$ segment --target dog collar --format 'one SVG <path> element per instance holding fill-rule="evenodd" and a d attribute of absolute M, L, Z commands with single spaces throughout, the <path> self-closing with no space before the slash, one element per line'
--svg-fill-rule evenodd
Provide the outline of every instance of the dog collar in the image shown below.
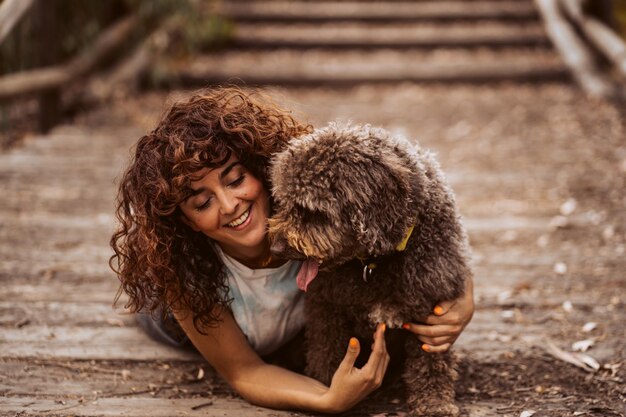
<path fill-rule="evenodd" d="M 396 251 L 403 251 L 405 250 L 411 235 L 415 227 L 415 224 L 412 224 L 407 230 L 403 239 L 396 247 Z"/>
<path fill-rule="evenodd" d="M 377 266 L 377 264 L 373 262 L 366 262 L 366 257 L 357 257 L 363 265 L 363 272 L 362 276 L 363 280 L 366 284 L 373 271 Z M 415 224 L 412 224 L 407 230 L 404 237 L 400 243 L 395 247 L 396 251 L 401 252 L 405 250 L 407 246 L 408 242 L 415 227 Z"/>

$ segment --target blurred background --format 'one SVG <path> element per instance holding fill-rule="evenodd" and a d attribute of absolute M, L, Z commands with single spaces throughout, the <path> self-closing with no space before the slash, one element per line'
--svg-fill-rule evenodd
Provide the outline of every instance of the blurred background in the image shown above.
<path fill-rule="evenodd" d="M 383 126 L 435 151 L 455 192 L 472 245 L 477 314 L 454 347 L 463 359 L 457 393 L 464 415 L 624 416 L 626 245 L 626 158 L 624 88 L 626 81 L 626 0 L 299 0 L 151 0 L 0 0 L 0 341 L 0 414 L 13 415 L 176 415 L 182 413 L 209 415 L 305 415 L 261 410 L 238 398 L 198 356 L 164 347 L 145 337 L 121 303 L 110 308 L 119 283 L 107 264 L 117 182 L 137 140 L 155 125 L 168 105 L 202 87 L 225 83 L 261 89 L 298 118 L 319 128 L 336 119 Z M 400 391 L 381 391 L 350 415 L 398 416 L 405 412 Z"/>

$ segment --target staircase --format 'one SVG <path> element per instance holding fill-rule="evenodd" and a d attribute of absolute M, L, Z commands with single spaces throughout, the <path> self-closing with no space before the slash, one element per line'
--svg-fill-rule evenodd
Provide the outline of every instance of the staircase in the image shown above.
<path fill-rule="evenodd" d="M 336 85 L 366 83 L 424 82 L 463 82 L 476 83 L 509 81 L 520 82 L 564 81 L 570 78 L 557 53 L 552 48 L 531 0 L 401 1 L 278 1 L 239 0 L 222 2 L 211 11 L 233 21 L 235 29 L 230 48 L 221 52 L 200 56 L 176 69 L 177 79 L 188 85 L 201 85 L 230 82 L 242 82 L 248 84 L 307 85 Z"/>

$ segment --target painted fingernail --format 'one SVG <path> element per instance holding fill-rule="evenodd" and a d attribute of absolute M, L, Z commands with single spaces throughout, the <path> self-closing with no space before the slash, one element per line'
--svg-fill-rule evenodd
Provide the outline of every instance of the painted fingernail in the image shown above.
<path fill-rule="evenodd" d="M 423 344 L 422 347 L 423 350 L 427 352 L 431 351 L 430 350 L 430 346 L 426 344 Z"/>
<path fill-rule="evenodd" d="M 402 326 L 403 329 L 408 330 L 410 329 L 410 325 L 408 323 L 404 323 Z"/>
<path fill-rule="evenodd" d="M 386 329 L 386 325 L 384 322 L 382 325 L 382 330 L 384 333 Z"/>
<path fill-rule="evenodd" d="M 443 314 L 443 308 L 440 306 L 438 305 L 434 307 L 434 314 L 439 315 Z"/>
<path fill-rule="evenodd" d="M 351 348 L 356 348 L 358 347 L 358 343 L 357 339 L 353 337 L 353 338 L 350 339 L 349 344 Z"/>

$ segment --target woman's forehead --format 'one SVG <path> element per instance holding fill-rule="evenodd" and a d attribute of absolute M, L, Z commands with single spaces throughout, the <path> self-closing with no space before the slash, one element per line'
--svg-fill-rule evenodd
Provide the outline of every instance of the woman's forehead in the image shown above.
<path fill-rule="evenodd" d="M 217 175 L 220 179 L 227 175 L 233 168 L 241 164 L 238 158 L 233 154 L 229 159 L 220 165 L 216 166 L 208 166 L 197 171 L 190 176 L 191 186 L 193 187 L 194 183 L 198 183 L 203 181 L 208 175 Z"/>

